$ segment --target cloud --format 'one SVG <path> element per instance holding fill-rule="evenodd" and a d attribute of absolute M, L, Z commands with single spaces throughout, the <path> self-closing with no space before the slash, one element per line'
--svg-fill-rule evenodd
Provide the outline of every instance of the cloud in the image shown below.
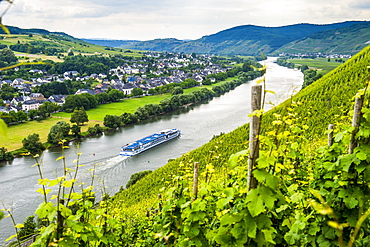
<path fill-rule="evenodd" d="M 166 38 L 170 37 L 182 39 L 194 39 L 237 26 L 250 24 L 264 26 L 279 26 L 300 23 L 330 23 L 348 20 L 358 20 L 365 19 L 370 17 L 367 0 L 266 0 L 262 1 L 248 0 L 235 0 L 231 1 L 217 0 L 143 0 L 139 1 L 131 0 L 32 0 L 17 0 L 4 18 L 4 23 L 26 28 L 34 27 L 47 29 L 53 31 L 62 31 L 77 37 L 92 37 L 124 39 L 143 39 Z"/>
<path fill-rule="evenodd" d="M 358 0 L 351 2 L 349 5 L 350 7 L 358 9 L 370 9 L 370 2 L 367 0 Z"/>

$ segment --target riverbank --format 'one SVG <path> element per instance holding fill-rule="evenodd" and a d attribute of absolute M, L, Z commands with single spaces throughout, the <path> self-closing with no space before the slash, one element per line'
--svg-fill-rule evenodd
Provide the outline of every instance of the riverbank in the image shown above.
<path fill-rule="evenodd" d="M 35 120 L 16 125 L 12 125 L 8 127 L 8 134 L 5 138 L 1 138 L 0 147 L 4 147 L 9 151 L 16 155 L 25 151 L 22 148 L 22 140 L 31 134 L 35 133 L 39 134 L 41 142 L 47 144 L 47 137 L 51 127 L 59 121 L 65 121 L 71 125 L 70 119 L 72 113 L 59 112 L 52 114 L 51 118 L 38 121 Z M 84 133 L 83 136 L 90 136 L 87 131 L 89 127 L 93 127 L 97 124 L 103 127 L 103 120 L 106 115 L 120 115 L 125 112 L 130 113 L 134 113 L 139 107 L 143 107 L 148 104 L 159 104 L 163 99 L 167 99 L 171 97 L 171 94 L 165 92 L 165 94 L 146 96 L 141 97 L 124 99 L 119 102 L 99 105 L 95 108 L 87 111 L 89 122 L 81 126 L 81 132 Z M 184 90 L 184 94 L 188 94 L 204 89 L 202 88 L 210 89 L 215 86 L 219 86 L 238 78 L 236 77 L 231 77 L 223 81 L 211 85 L 189 88 Z"/>

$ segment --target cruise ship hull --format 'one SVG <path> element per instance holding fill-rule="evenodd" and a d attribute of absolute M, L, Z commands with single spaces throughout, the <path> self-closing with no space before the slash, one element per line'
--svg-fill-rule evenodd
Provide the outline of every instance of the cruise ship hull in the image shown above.
<path fill-rule="evenodd" d="M 120 155 L 125 156 L 134 156 L 154 147 L 171 140 L 179 136 L 180 134 L 180 130 L 176 129 L 169 129 L 167 130 L 163 130 L 159 132 L 143 138 L 134 142 L 121 147 Z"/>

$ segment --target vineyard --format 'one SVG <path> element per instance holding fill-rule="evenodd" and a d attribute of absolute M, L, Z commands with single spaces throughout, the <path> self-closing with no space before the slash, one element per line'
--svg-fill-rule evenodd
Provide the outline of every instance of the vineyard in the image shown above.
<path fill-rule="evenodd" d="M 266 113 L 255 113 L 262 121 L 260 153 L 253 175 L 258 184 L 254 189 L 247 186 L 248 135 L 249 124 L 242 126 L 230 133 L 216 136 L 207 144 L 180 157 L 144 177 L 135 184 L 111 197 L 105 196 L 95 205 L 91 186 L 76 184 L 75 175 L 78 170 L 78 157 L 75 170 L 65 170 L 65 176 L 51 180 L 44 178 L 40 180 L 40 193 L 48 194 L 51 187 L 57 192 L 50 201 L 46 198 L 36 211 L 36 215 L 45 222 L 33 247 L 57 244 L 61 246 L 275 246 L 367 246 L 370 242 L 370 222 L 368 218 L 370 214 L 370 169 L 368 165 L 370 161 L 370 100 L 367 85 L 369 81 L 370 46 L 351 59 L 306 88 L 287 101 Z M 364 99 L 359 127 L 350 126 L 353 110 L 354 97 Z M 197 185 L 193 184 L 194 163 L 199 164 L 199 175 Z M 328 134 L 334 134 L 330 146 L 325 143 Z M 325 130 L 329 124 L 335 124 L 334 132 Z M 81 194 L 74 191 L 79 185 L 83 188 Z M 349 151 L 349 142 L 354 143 L 354 149 Z M 63 155 L 58 162 L 65 162 Z"/>

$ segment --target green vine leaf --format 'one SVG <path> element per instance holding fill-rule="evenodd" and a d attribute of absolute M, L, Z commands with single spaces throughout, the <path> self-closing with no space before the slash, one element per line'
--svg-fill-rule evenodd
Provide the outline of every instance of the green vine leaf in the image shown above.
<path fill-rule="evenodd" d="M 247 156 L 249 152 L 249 150 L 243 150 L 239 152 L 231 155 L 229 159 L 228 163 L 233 167 L 237 166 L 238 164 L 239 159 L 244 156 Z"/>

